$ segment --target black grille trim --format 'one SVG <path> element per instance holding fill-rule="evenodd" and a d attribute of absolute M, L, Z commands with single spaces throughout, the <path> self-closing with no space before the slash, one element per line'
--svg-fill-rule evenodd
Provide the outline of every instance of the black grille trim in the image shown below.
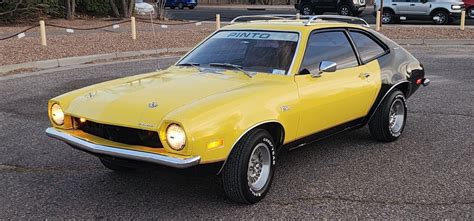
<path fill-rule="evenodd" d="M 163 148 L 162 144 L 159 138 L 158 132 L 132 128 L 97 123 L 92 121 L 80 122 L 79 118 L 74 118 L 74 122 L 77 127 L 77 129 L 89 134 L 109 140 L 130 145 L 137 145 L 155 148 Z"/>

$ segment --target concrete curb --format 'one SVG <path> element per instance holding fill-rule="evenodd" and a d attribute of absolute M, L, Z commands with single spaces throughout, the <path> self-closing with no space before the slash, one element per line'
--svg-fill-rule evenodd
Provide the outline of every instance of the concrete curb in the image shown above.
<path fill-rule="evenodd" d="M 64 67 L 74 65 L 82 64 L 99 60 L 109 60 L 117 58 L 123 58 L 146 55 L 151 55 L 163 53 L 174 53 L 187 52 L 193 48 L 173 48 L 157 49 L 136 51 L 120 52 L 106 54 L 102 54 L 82 56 L 47 60 L 16 64 L 0 66 L 0 73 L 4 73 L 20 69 L 26 69 L 30 68 L 41 69 L 47 69 L 59 67 Z M 474 39 L 457 40 L 447 39 L 394 39 L 394 41 L 401 45 L 474 45 Z"/>
<path fill-rule="evenodd" d="M 394 39 L 394 41 L 401 45 L 474 45 L 474 39 Z"/>
<path fill-rule="evenodd" d="M 83 56 L 54 59 L 41 61 L 38 61 L 16 64 L 0 66 L 0 73 L 4 73 L 20 69 L 27 69 L 31 68 L 40 69 L 48 69 L 52 68 L 63 67 L 87 63 L 99 60 L 109 60 L 117 58 L 124 58 L 137 56 L 148 55 L 153 55 L 163 53 L 174 53 L 187 52 L 193 48 L 166 48 L 164 49 L 157 49 L 136 51 L 120 52 L 105 54 L 100 54 Z"/>

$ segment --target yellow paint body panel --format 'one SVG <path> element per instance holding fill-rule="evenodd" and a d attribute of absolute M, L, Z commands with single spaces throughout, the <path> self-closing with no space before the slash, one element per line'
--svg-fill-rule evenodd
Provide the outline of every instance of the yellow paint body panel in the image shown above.
<path fill-rule="evenodd" d="M 281 124 L 285 131 L 284 144 L 308 135 L 366 115 L 373 103 L 380 87 L 380 69 L 376 60 L 366 65 L 324 74 L 319 78 L 313 78 L 308 75 L 296 75 L 303 58 L 307 40 L 312 30 L 328 28 L 347 27 L 366 29 L 361 26 L 337 23 L 319 23 L 305 27 L 302 22 L 292 22 L 255 22 L 226 26 L 220 30 L 266 30 L 299 32 L 300 40 L 294 59 L 293 65 L 288 75 L 279 75 L 260 73 L 251 78 L 237 71 L 225 71 L 220 74 L 212 73 L 200 73 L 195 68 L 173 66 L 165 70 L 123 78 L 94 85 L 70 92 L 50 100 L 49 109 L 53 103 L 60 103 L 67 117 L 63 126 L 58 126 L 51 122 L 53 126 L 72 135 L 98 144 L 186 158 L 192 156 L 201 156 L 201 164 L 225 160 L 239 138 L 249 130 L 263 123 L 274 122 Z M 153 131 L 158 131 L 164 148 L 154 148 L 121 144 L 87 134 L 72 128 L 71 116 L 84 118 L 94 122 Z M 175 152 L 166 144 L 165 128 L 172 123 L 177 123 L 183 127 L 187 137 L 185 149 Z M 369 79 L 360 79 L 359 73 L 371 73 Z M 158 107 L 154 108 L 147 107 L 150 102 L 157 102 Z"/>

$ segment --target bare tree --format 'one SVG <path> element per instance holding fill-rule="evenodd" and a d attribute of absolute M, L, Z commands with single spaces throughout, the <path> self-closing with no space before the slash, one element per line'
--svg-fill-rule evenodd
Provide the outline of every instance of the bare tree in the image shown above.
<path fill-rule="evenodd" d="M 109 3 L 112 9 L 113 13 L 115 17 L 120 18 L 121 16 L 117 7 L 115 3 L 115 0 L 109 0 Z"/>
<path fill-rule="evenodd" d="M 166 0 L 156 0 L 157 16 L 159 20 L 164 20 L 166 18 L 165 9 Z"/>
<path fill-rule="evenodd" d="M 64 0 L 66 19 L 69 20 L 73 20 L 75 16 L 75 6 L 76 8 L 75 0 Z"/>

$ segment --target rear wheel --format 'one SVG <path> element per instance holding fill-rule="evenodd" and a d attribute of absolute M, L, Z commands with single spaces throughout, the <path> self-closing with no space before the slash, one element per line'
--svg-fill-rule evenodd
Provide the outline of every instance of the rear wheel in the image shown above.
<path fill-rule="evenodd" d="M 268 192 L 270 188 L 272 181 L 276 159 L 275 156 L 275 145 L 271 136 L 267 131 L 260 129 L 255 129 L 247 134 L 236 144 L 228 158 L 222 172 L 222 178 L 224 190 L 227 196 L 231 199 L 237 202 L 248 204 L 256 203 L 263 199 Z"/>
<path fill-rule="evenodd" d="M 349 5 L 346 5 L 344 4 L 339 6 L 337 11 L 339 15 L 347 16 L 351 16 L 352 14 L 351 10 Z"/>
<path fill-rule="evenodd" d="M 394 17 L 394 13 L 392 11 L 388 10 L 384 10 L 381 16 L 381 20 L 383 24 L 389 24 L 394 22 L 395 21 Z"/>
<path fill-rule="evenodd" d="M 437 11 L 432 14 L 432 19 L 435 24 L 440 25 L 448 24 L 450 20 L 448 13 L 444 11 Z"/>
<path fill-rule="evenodd" d="M 400 90 L 396 89 L 385 99 L 381 105 L 377 110 L 372 118 L 369 123 L 369 127 L 371 135 L 377 140 L 386 142 L 390 142 L 398 139 L 401 135 L 405 126 L 406 120 L 406 116 L 407 112 L 404 94 Z"/>
<path fill-rule="evenodd" d="M 311 5 L 307 4 L 305 4 L 301 6 L 300 10 L 300 14 L 303 15 L 312 15 L 313 13 L 313 11 Z"/>
<path fill-rule="evenodd" d="M 112 158 L 99 157 L 100 160 L 103 165 L 107 168 L 114 171 L 119 172 L 131 172 L 138 169 L 131 165 L 125 160 L 112 159 Z"/>
<path fill-rule="evenodd" d="M 170 9 L 175 9 L 175 6 L 170 6 Z"/>

